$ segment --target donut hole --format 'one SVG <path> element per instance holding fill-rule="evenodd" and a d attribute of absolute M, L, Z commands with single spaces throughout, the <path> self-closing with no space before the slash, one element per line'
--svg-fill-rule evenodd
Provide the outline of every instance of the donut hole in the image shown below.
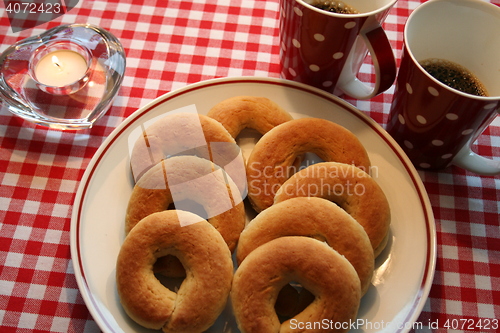
<path fill-rule="evenodd" d="M 309 166 L 310 165 L 318 163 L 325 162 L 322 158 L 319 157 L 316 153 L 312 152 L 307 152 L 303 154 L 304 157 L 302 162 L 302 166 L 305 167 Z"/>
<path fill-rule="evenodd" d="M 184 279 L 186 275 L 186 272 L 184 267 L 178 258 L 172 255 L 167 255 L 158 258 L 153 266 L 153 271 L 156 277 L 162 277 L 161 283 L 163 279 L 173 278 L 176 279 Z"/>
<path fill-rule="evenodd" d="M 291 167 L 290 166 L 290 171 L 288 175 L 288 178 L 299 171 L 306 168 L 311 165 L 318 163 L 324 162 L 324 160 L 319 157 L 316 153 L 312 152 L 306 152 L 298 155 L 295 159 Z"/>
<path fill-rule="evenodd" d="M 172 157 L 185 156 L 193 156 L 208 160 L 210 160 L 210 153 L 209 146 L 207 145 L 201 145 L 196 147 L 184 149 L 181 151 L 176 153 L 172 153 L 168 151 L 164 151 L 163 157 L 160 159 L 167 159 Z M 182 141 L 182 137 L 180 140 Z"/>
<path fill-rule="evenodd" d="M 259 141 L 262 136 L 263 135 L 256 130 L 251 128 L 244 128 L 238 135 L 235 140 L 237 144 L 240 148 L 245 159 L 247 160 L 255 144 Z"/>
<path fill-rule="evenodd" d="M 177 293 L 185 279 L 185 277 L 167 277 L 164 275 L 159 273 L 155 273 L 154 275 L 163 286 L 176 293 Z"/>
<path fill-rule="evenodd" d="M 174 202 L 170 203 L 166 210 L 174 210 L 174 209 L 186 211 L 193 213 L 205 219 L 207 219 L 211 217 L 212 216 L 208 216 L 208 214 L 206 210 L 203 205 L 191 199 L 185 199 L 181 200 L 175 201 Z"/>
<path fill-rule="evenodd" d="M 310 291 L 303 287 L 300 283 L 295 281 L 291 281 L 291 282 L 287 284 L 279 291 L 278 296 L 276 300 L 275 306 L 275 310 L 281 323 L 292 318 L 301 312 L 314 301 L 315 297 Z"/>
<path fill-rule="evenodd" d="M 330 192 L 323 195 L 323 198 L 335 204 L 351 215 L 353 214 L 353 210 L 355 206 L 355 201 L 353 197 L 351 197 L 351 200 L 348 200 L 348 196 L 341 192 L 343 189 L 342 190 Z"/>

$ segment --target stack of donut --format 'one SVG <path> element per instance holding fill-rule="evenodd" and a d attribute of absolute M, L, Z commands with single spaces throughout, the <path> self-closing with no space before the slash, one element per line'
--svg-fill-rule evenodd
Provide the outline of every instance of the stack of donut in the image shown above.
<path fill-rule="evenodd" d="M 370 162 L 366 151 L 356 136 L 343 127 L 327 120 L 312 118 L 293 119 L 287 112 L 266 97 L 238 96 L 223 101 L 212 108 L 207 115 L 178 114 L 168 115 L 149 126 L 134 146 L 131 156 L 131 171 L 136 182 L 128 204 L 125 225 L 127 235 L 118 256 L 116 276 L 119 296 L 126 313 L 141 326 L 171 332 L 202 332 L 213 324 L 230 298 L 235 319 L 241 332 L 290 332 L 307 322 L 347 323 L 355 320 L 361 299 L 369 288 L 374 267 L 374 259 L 386 245 L 390 221 L 390 211 L 386 197 L 375 181 L 368 173 Z M 238 153 L 235 139 L 244 128 L 256 129 L 262 135 L 242 168 L 230 169 Z M 153 274 L 175 277 L 186 276 L 177 294 L 163 286 Z M 300 167 L 297 163 L 305 153 L 313 153 L 326 162 Z M 245 226 L 244 192 L 258 215 Z M 345 325 L 332 325 L 303 331 L 309 332 L 346 332 Z M 194 126 L 201 127 L 207 147 L 200 147 L 198 138 L 186 134 L 193 133 Z M 201 212 L 183 210 L 178 201 L 187 200 L 187 207 L 200 207 Z M 304 288 L 300 292 L 290 286 L 291 282 L 298 283 Z M 224 143 L 222 147 L 210 143 Z"/>

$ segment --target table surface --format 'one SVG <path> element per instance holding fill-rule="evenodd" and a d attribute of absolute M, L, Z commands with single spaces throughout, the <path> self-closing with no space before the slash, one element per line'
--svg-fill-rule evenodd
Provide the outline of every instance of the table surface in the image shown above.
<path fill-rule="evenodd" d="M 214 0 L 170 1 L 114 0 L 107 1 L 83 0 L 67 13 L 50 22 L 16 33 L 12 31 L 4 5 L 0 4 L 0 52 L 20 40 L 61 24 L 86 22 L 100 26 L 118 36 L 127 54 L 127 67 L 122 87 L 108 112 L 89 130 L 81 132 L 53 130 L 33 125 L 13 115 L 4 107 L 0 111 L 0 332 L 95 332 L 100 330 L 90 315 L 77 286 L 70 253 L 70 222 L 73 203 L 79 183 L 89 162 L 103 141 L 126 117 L 158 96 L 193 83 L 213 78 L 246 76 L 279 77 L 278 0 Z M 479 176 L 456 167 L 450 167 L 439 172 L 418 171 L 428 193 L 435 217 L 437 236 L 437 261 L 433 285 L 418 322 L 439 324 L 436 332 L 452 331 L 444 327 L 454 322 L 460 329 L 463 322 L 478 324 L 482 321 L 500 319 L 500 176 Z M 388 16 L 384 25 L 399 63 L 401 53 L 403 28 L 408 16 L 422 1 L 399 0 Z M 344 98 L 384 127 L 387 120 L 394 87 L 369 101 Z M 474 145 L 474 150 L 485 156 L 500 158 L 500 122 L 498 117 Z M 372 66 L 367 62 L 362 66 L 360 78 L 373 81 Z M 493 331 L 476 327 L 470 331 Z M 415 331 L 428 332 L 429 327 Z"/>

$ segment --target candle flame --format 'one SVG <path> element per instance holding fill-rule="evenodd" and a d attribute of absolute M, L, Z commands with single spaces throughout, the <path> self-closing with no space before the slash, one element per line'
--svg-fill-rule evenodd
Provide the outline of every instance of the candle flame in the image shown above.
<path fill-rule="evenodd" d="M 62 66 L 59 64 L 59 60 L 57 56 L 55 55 L 52 56 L 52 61 L 55 66 L 60 67 Z"/>

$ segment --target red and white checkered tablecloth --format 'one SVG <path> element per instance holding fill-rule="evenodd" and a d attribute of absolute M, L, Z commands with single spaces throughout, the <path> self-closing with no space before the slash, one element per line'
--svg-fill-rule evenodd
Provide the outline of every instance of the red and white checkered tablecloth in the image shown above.
<path fill-rule="evenodd" d="M 62 24 L 78 22 L 95 24 L 113 33 L 123 44 L 127 57 L 127 67 L 122 87 L 107 114 L 95 123 L 92 129 L 80 132 L 53 130 L 37 126 L 13 115 L 3 107 L 0 114 L 0 332 L 95 332 L 99 330 L 83 301 L 77 286 L 70 253 L 70 221 L 73 203 L 78 186 L 86 167 L 99 146 L 115 127 L 136 110 L 160 95 L 195 82 L 214 78 L 244 76 L 279 77 L 278 0 L 150 0 L 80 0 L 76 7 L 52 21 L 20 32 L 13 33 L 4 5 L 0 2 L 0 52 L 17 41 Z M 454 167 L 438 172 L 418 172 L 428 192 L 436 220 L 437 240 L 437 264 L 432 289 L 418 321 L 426 323 L 439 321 L 441 327 L 434 332 L 451 332 L 441 325 L 448 321 L 500 319 L 500 176 L 479 176 Z M 402 45 L 402 34 L 406 18 L 422 1 L 399 0 L 386 20 L 385 27 L 399 61 Z M 383 126 L 386 122 L 393 93 L 392 89 L 368 101 L 346 99 Z M 498 118 L 478 140 L 473 148 L 482 155 L 500 159 L 500 122 Z M 372 67 L 367 63 L 362 68 L 362 78 L 373 81 Z M 470 331 L 493 331 L 476 328 Z M 416 331 L 430 332 L 429 328 Z"/>

